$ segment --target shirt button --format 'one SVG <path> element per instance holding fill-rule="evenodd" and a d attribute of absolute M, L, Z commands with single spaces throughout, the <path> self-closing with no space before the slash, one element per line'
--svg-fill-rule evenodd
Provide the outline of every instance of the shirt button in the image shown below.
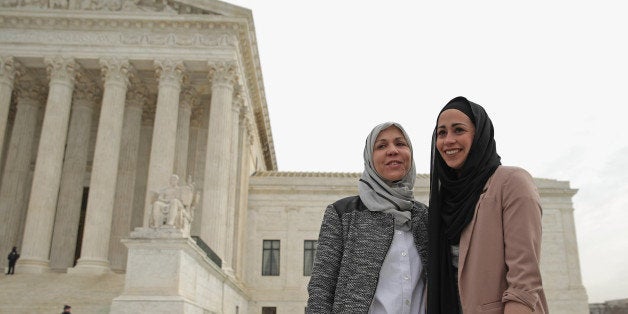
<path fill-rule="evenodd" d="M 405 257 L 407 255 L 406 251 L 402 251 L 401 255 Z"/>
<path fill-rule="evenodd" d="M 399 235 L 403 233 L 400 231 L 396 231 L 396 234 L 400 234 Z"/>
<path fill-rule="evenodd" d="M 408 275 L 404 275 L 404 280 L 409 280 L 409 276 Z"/>
<path fill-rule="evenodd" d="M 409 305 L 410 304 L 410 300 L 406 299 L 405 301 L 406 305 Z"/>

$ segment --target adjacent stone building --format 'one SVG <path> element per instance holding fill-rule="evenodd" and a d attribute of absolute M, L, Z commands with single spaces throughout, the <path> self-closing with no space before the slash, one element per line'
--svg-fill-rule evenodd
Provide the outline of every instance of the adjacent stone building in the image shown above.
<path fill-rule="evenodd" d="M 91 313 L 299 313 L 304 311 L 307 285 L 324 206 L 339 198 L 357 193 L 357 173 L 285 173 L 277 168 L 252 15 L 248 9 L 213 0 L 0 0 L 0 252 L 8 253 L 13 245 L 22 253 L 14 275 L 1 278 L 0 309 L 13 312 L 55 312 L 61 303 L 71 303 L 76 312 Z M 552 313 L 587 313 L 587 296 L 581 282 L 571 200 L 576 191 L 566 182 L 538 179 L 544 210 L 542 270 Z M 149 225 L 153 193 L 167 185 L 172 173 L 200 193 L 190 229 L 191 238 L 176 232 L 157 233 Z M 429 183 L 422 174 L 416 184 L 416 197 L 426 203 Z"/>
<path fill-rule="evenodd" d="M 593 303 L 589 304 L 590 314 L 628 314 L 628 299 L 618 299 L 616 300 L 612 300 L 606 301 L 602 303 Z"/>

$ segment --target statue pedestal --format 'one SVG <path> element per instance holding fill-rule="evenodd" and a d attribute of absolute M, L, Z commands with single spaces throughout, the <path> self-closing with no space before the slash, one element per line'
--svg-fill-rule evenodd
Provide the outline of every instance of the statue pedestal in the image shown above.
<path fill-rule="evenodd" d="M 111 313 L 217 313 L 221 311 L 226 276 L 221 269 L 208 258 L 205 252 L 198 247 L 194 240 L 184 234 L 182 230 L 175 228 L 163 227 L 159 228 L 137 228 L 131 233 L 129 238 L 121 241 L 128 247 L 128 255 L 125 286 L 123 293 L 112 301 Z"/>

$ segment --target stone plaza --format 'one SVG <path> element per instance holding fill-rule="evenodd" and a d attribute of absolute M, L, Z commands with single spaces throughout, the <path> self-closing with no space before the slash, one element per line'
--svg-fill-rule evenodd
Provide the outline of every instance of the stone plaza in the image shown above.
<path fill-rule="evenodd" d="M 358 173 L 282 172 L 278 170 L 251 10 L 215 0 L 0 0 L 0 253 L 6 254 L 16 245 L 21 255 L 14 275 L 0 278 L 0 313 L 52 313 L 71 303 L 75 313 L 303 313 L 307 298 L 307 285 L 322 215 L 326 205 L 342 197 L 357 194 Z M 588 313 L 587 296 L 581 280 L 571 198 L 577 193 L 568 182 L 537 178 L 543 209 L 542 272 L 551 313 Z M 416 199 L 427 203 L 429 184 L 428 175 L 418 175 L 415 190 Z"/>

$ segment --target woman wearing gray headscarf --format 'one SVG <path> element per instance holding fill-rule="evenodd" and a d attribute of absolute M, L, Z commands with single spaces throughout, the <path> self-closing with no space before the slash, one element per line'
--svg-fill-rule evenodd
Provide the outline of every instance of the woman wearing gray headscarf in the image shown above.
<path fill-rule="evenodd" d="M 306 313 L 425 313 L 425 266 L 427 262 L 427 242 L 426 238 L 427 206 L 414 200 L 413 188 L 416 176 L 410 140 L 400 124 L 392 122 L 386 122 L 375 127 L 367 137 L 364 152 L 364 171 L 358 185 L 359 195 L 342 199 L 328 206 L 325 212 L 319 235 L 318 246 L 311 278 L 308 287 L 309 298 Z"/>

